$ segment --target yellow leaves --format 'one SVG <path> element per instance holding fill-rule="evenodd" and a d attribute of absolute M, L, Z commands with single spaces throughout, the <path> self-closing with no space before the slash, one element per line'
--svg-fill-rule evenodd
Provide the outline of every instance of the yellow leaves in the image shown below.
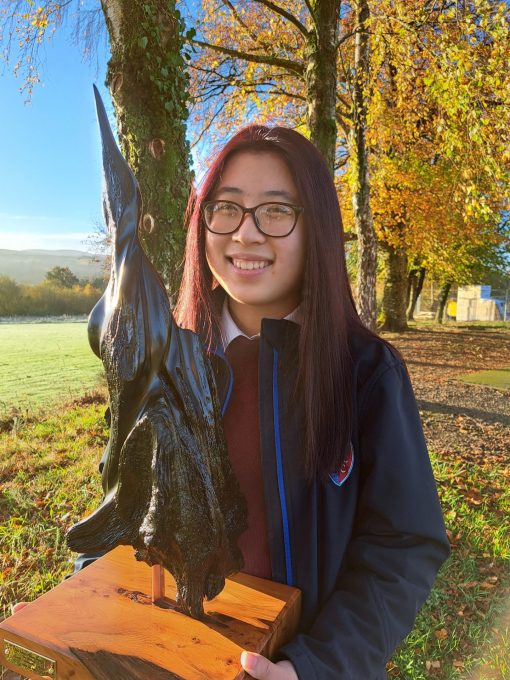
<path fill-rule="evenodd" d="M 510 126 L 510 108 L 504 105 L 510 98 L 508 22 L 509 8 L 498 6 L 506 21 L 506 32 L 500 29 L 501 17 L 496 18 L 487 0 L 476 0 L 476 23 L 471 9 L 458 17 L 447 11 L 441 11 L 418 31 L 406 27 L 406 39 L 402 40 L 393 17 L 402 3 L 381 1 L 376 5 L 381 14 L 374 28 L 375 34 L 385 35 L 385 40 L 374 41 L 377 68 L 371 87 L 369 144 L 373 150 L 371 162 L 372 202 L 376 226 L 387 241 L 393 238 L 394 223 L 402 219 L 402 206 L 407 210 L 405 237 L 409 252 L 429 253 L 436 262 L 448 258 L 448 252 L 460 242 L 475 244 L 493 233 L 509 192 L 508 162 L 509 158 L 508 130 Z M 407 11 L 397 16 L 417 17 L 417 8 L 406 2 Z M 465 261 L 470 261 L 471 256 L 466 250 Z M 391 63 L 392 71 L 388 72 L 387 63 Z"/>
<path fill-rule="evenodd" d="M 430 259 L 430 268 L 467 266 L 473 262 L 472 249 L 494 237 L 497 218 L 508 195 L 510 150 L 507 131 L 510 127 L 510 87 L 508 25 L 509 9 L 503 2 L 496 7 L 487 0 L 475 0 L 467 11 L 457 14 L 455 6 L 424 11 L 422 0 L 378 0 L 374 5 L 370 30 L 372 53 L 370 80 L 366 87 L 369 102 L 367 140 L 370 151 L 371 202 L 377 234 L 389 242 L 404 243 L 408 251 Z M 305 81 L 268 65 L 226 60 L 224 56 L 206 49 L 199 51 L 191 85 L 197 106 L 193 115 L 211 125 L 216 137 L 228 134 L 247 121 L 261 120 L 300 128 L 307 112 Z M 206 42 L 259 55 L 269 54 L 306 63 L 303 38 L 295 27 L 260 4 L 242 0 L 232 0 L 237 15 L 222 2 L 203 0 L 204 20 L 201 26 Z M 344 157 L 352 119 L 353 40 L 344 41 L 338 53 L 338 105 L 342 115 L 340 156 Z M 358 186 L 358 167 L 353 153 L 336 181 L 346 224 L 352 223 L 352 195 Z M 216 99 L 200 100 L 201 93 L 209 88 L 205 73 L 211 72 L 225 88 Z M 303 3 L 295 0 L 280 0 L 279 4 L 306 23 Z M 347 11 L 341 21 L 340 36 L 352 31 L 352 16 Z"/>
<path fill-rule="evenodd" d="M 293 100 L 293 93 L 302 94 L 303 85 L 297 76 L 292 76 L 267 64 L 231 58 L 216 51 L 205 48 L 198 52 L 192 64 L 190 88 L 194 99 L 193 115 L 200 123 L 201 129 L 212 123 L 207 136 L 216 138 L 228 136 L 241 125 L 258 119 L 268 123 L 294 125 L 302 119 L 306 104 L 299 99 Z M 205 42 L 223 48 L 230 48 L 247 54 L 297 60 L 303 57 L 302 41 L 298 41 L 296 28 L 263 5 L 245 0 L 237 0 L 232 3 L 232 8 L 212 0 L 204 0 L 202 6 L 204 20 L 200 23 Z M 279 4 L 297 16 L 301 7 L 299 0 L 285 0 Z"/>
<path fill-rule="evenodd" d="M 24 3 L 11 3 L 13 8 L 3 14 L 8 18 L 11 34 L 16 39 L 15 43 L 18 53 L 18 58 L 13 69 L 14 76 L 23 73 L 24 81 L 19 91 L 27 94 L 26 103 L 30 102 L 33 89 L 36 84 L 40 82 L 39 74 L 36 67 L 38 46 L 46 39 L 50 40 L 62 18 L 62 4 L 53 0 L 48 0 L 42 5 L 37 5 L 31 0 Z M 23 5 L 23 11 L 19 12 L 15 8 Z"/>
<path fill-rule="evenodd" d="M 40 5 L 32 15 L 28 14 L 23 15 L 25 20 L 30 21 L 30 25 L 36 28 L 40 31 L 44 32 L 44 30 L 48 25 L 48 12 L 44 10 Z"/>

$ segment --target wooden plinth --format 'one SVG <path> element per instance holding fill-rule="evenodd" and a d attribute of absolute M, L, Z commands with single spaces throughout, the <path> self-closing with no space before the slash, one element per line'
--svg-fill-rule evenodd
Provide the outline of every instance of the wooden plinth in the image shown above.
<path fill-rule="evenodd" d="M 64 582 L 0 624 L 0 665 L 35 680 L 50 678 L 57 680 L 232 680 L 247 677 L 240 664 L 240 653 L 244 649 L 261 653 L 269 657 L 295 633 L 300 613 L 300 593 L 297 589 L 240 573 L 228 579 L 224 589 L 216 599 L 204 603 L 206 616 L 202 622 L 192 619 L 175 610 L 175 581 L 166 573 L 165 601 L 159 606 L 151 603 L 151 568 L 134 560 L 132 547 L 121 546 Z M 7 661 L 5 653 L 6 644 L 10 658 L 13 654 L 12 642 L 56 662 L 56 671 L 29 671 L 29 660 L 23 666 Z"/>

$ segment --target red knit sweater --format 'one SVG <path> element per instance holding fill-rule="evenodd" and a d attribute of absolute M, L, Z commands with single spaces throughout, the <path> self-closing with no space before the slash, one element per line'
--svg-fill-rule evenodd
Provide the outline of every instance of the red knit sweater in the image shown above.
<path fill-rule="evenodd" d="M 250 340 L 242 336 L 238 336 L 228 346 L 226 354 L 234 373 L 234 386 L 223 421 L 229 455 L 234 471 L 247 502 L 248 512 L 248 528 L 241 536 L 238 543 L 243 555 L 245 564 L 243 571 L 250 574 L 265 578 L 271 578 L 271 568 L 267 535 L 266 515 L 261 464 L 258 392 L 258 361 L 259 339 L 255 338 Z"/>

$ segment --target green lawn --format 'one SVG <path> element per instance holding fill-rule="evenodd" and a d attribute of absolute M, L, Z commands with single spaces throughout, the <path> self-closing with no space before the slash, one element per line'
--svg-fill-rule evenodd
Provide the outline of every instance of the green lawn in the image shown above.
<path fill-rule="evenodd" d="M 52 405 L 61 400 L 77 396 L 96 385 L 103 372 L 101 361 L 93 354 L 88 343 L 86 322 L 64 323 L 38 323 L 0 324 L 0 416 L 15 409 L 31 411 L 39 407 Z"/>
<path fill-rule="evenodd" d="M 505 448 L 496 441 L 487 440 L 487 451 L 476 456 L 470 450 L 431 455 L 453 554 L 439 575 L 430 597 L 407 640 L 400 645 L 387 669 L 390 680 L 510 680 L 510 468 Z M 71 570 L 74 556 L 65 546 L 65 532 L 71 525 L 98 506 L 102 491 L 97 466 L 109 436 L 104 419 L 106 396 L 104 387 L 99 393 L 87 395 L 75 403 L 18 418 L 0 433 L 0 620 L 9 614 L 10 603 L 35 598 L 59 583 Z M 40 406 L 62 400 L 71 393 L 81 394 L 96 381 L 102 365 L 87 345 L 86 323 L 0 325 L 0 397 L 10 409 L 23 401 Z M 482 373 L 503 373 L 508 378 L 510 369 Z"/>
<path fill-rule="evenodd" d="M 491 370 L 486 370 L 460 376 L 457 379 L 468 383 L 487 386 L 503 390 L 510 390 L 510 368 L 505 369 Z"/>
<path fill-rule="evenodd" d="M 417 620 L 412 633 L 396 652 L 387 671 L 392 680 L 508 680 L 510 669 L 510 643 L 508 617 L 504 614 L 510 592 L 510 471 L 506 459 L 493 456 L 474 464 L 457 455 L 448 454 L 445 458 L 431 455 L 452 547 L 452 556 L 444 566 L 428 601 Z M 101 497 L 100 477 L 96 469 L 109 436 L 103 416 L 106 394 L 89 395 L 51 415 L 27 419 L 9 431 L 0 432 L 0 557 L 0 620 L 9 614 L 9 605 L 14 602 L 33 599 L 55 586 L 72 570 L 73 554 L 66 548 L 64 534 L 70 526 L 97 507 Z"/>

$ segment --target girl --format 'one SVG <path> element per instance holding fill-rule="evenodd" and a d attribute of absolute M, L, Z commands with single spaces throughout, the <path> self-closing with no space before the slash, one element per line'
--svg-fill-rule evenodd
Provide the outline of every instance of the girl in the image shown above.
<path fill-rule="evenodd" d="M 225 432 L 232 465 L 248 503 L 249 527 L 240 541 L 247 572 L 298 587 L 302 592 L 302 613 L 298 635 L 281 649 L 275 663 L 253 653 L 243 652 L 241 662 L 251 677 L 275 680 L 383 680 L 385 665 L 399 641 L 408 633 L 449 550 L 437 494 L 411 385 L 401 357 L 391 346 L 364 328 L 357 316 L 346 273 L 341 218 L 333 181 L 321 156 L 311 143 L 292 129 L 250 126 L 231 138 L 206 175 L 191 209 L 184 273 L 176 314 L 179 324 L 197 331 L 212 352 L 223 408 Z"/>

